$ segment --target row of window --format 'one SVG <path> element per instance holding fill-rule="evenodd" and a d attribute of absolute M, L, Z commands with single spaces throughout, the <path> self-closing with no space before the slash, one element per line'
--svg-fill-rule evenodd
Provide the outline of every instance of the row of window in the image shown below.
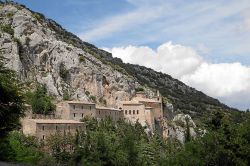
<path fill-rule="evenodd" d="M 139 114 L 139 110 L 124 110 L 126 115 L 128 114 L 132 115 L 130 114 Z"/>
<path fill-rule="evenodd" d="M 44 131 L 45 130 L 45 126 L 42 126 L 42 130 Z M 55 126 L 55 129 L 58 130 L 58 126 Z M 68 130 L 70 131 L 70 126 L 68 126 Z M 81 126 L 78 126 L 79 129 L 81 129 Z"/>
<path fill-rule="evenodd" d="M 114 114 L 117 115 L 120 113 L 115 111 L 114 110 Z M 101 114 L 101 111 L 98 111 L 98 114 Z M 109 113 L 111 116 L 111 111 Z"/>
<path fill-rule="evenodd" d="M 76 109 L 76 105 L 73 105 L 73 109 Z M 89 108 L 91 112 L 92 107 L 90 105 Z M 83 105 L 82 107 L 81 105 L 81 109 L 84 109 Z"/>
<path fill-rule="evenodd" d="M 76 117 L 77 115 L 77 113 L 73 113 L 73 116 Z M 84 114 L 82 112 L 81 117 L 84 117 Z M 91 115 L 92 115 L 92 114 L 91 113 Z"/>

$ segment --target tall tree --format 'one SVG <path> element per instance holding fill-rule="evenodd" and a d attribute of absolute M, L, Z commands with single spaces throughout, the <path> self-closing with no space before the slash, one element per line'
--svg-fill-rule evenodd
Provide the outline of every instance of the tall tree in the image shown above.
<path fill-rule="evenodd" d="M 0 58 L 0 160 L 12 160 L 14 155 L 9 143 L 7 136 L 9 132 L 13 130 L 18 128 L 20 125 L 19 120 L 24 114 L 24 107 L 22 93 L 20 86 L 19 86 L 15 76 L 15 73 L 4 66 L 4 59 L 1 55 Z"/>
<path fill-rule="evenodd" d="M 4 137 L 9 132 L 15 129 L 19 126 L 19 118 L 24 115 L 24 108 L 22 91 L 18 83 L 14 72 L 8 69 L 4 66 L 4 59 L 1 55 L 0 58 L 0 137 Z"/>

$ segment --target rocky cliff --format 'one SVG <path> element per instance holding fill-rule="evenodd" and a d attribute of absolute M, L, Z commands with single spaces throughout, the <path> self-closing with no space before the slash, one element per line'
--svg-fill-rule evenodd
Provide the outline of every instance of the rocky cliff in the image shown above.
<path fill-rule="evenodd" d="M 50 94 L 59 100 L 66 98 L 97 101 L 99 104 L 114 106 L 118 100 L 128 100 L 133 96 L 137 88 L 142 87 L 146 88 L 149 95 L 153 93 L 154 90 L 159 89 L 165 100 L 173 104 L 176 111 L 191 114 L 192 117 L 199 117 L 203 116 L 212 109 L 220 109 L 232 111 L 232 109 L 216 100 L 190 87 L 166 74 L 155 71 L 146 67 L 123 63 L 119 58 L 113 58 L 111 54 L 81 40 L 76 36 L 65 30 L 54 21 L 46 18 L 41 14 L 34 12 L 22 5 L 13 3 L 0 4 L 0 33 L 1 37 L 0 42 L 0 47 L 3 55 L 7 58 L 6 62 L 8 67 L 16 71 L 21 81 L 24 82 L 31 88 L 37 83 L 44 84 Z M 168 109 L 173 107 L 166 106 Z M 173 115 L 167 115 L 173 118 Z"/>
<path fill-rule="evenodd" d="M 32 88 L 32 84 L 37 82 L 46 86 L 49 93 L 60 101 L 64 97 L 82 100 L 96 100 L 101 103 L 110 105 L 114 105 L 117 100 L 129 100 L 135 91 L 136 83 L 134 79 L 114 69 L 109 65 L 107 65 L 83 49 L 66 42 L 58 37 L 58 32 L 54 29 L 60 29 L 61 27 L 54 22 L 45 18 L 41 15 L 33 12 L 24 7 L 17 4 L 6 4 L 1 6 L 0 13 L 1 18 L 0 19 L 1 28 L 0 35 L 0 46 L 2 53 L 6 59 L 6 66 L 16 71 L 21 81 L 28 83 Z"/>

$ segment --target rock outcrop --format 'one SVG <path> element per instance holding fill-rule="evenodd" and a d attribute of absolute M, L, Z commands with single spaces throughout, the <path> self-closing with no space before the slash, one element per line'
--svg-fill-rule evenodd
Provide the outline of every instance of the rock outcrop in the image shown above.
<path fill-rule="evenodd" d="M 198 130 L 194 122 L 190 116 L 186 114 L 176 114 L 178 115 L 174 116 L 173 120 L 170 120 L 164 119 L 162 123 L 163 132 L 162 130 L 163 136 L 163 137 L 177 140 L 181 143 L 183 144 L 190 139 L 194 139 L 197 135 L 196 129 L 197 130 Z"/>
<path fill-rule="evenodd" d="M 73 99 L 86 100 L 96 100 L 101 103 L 109 105 L 115 105 L 117 100 L 128 100 L 134 94 L 136 86 L 134 79 L 114 69 L 109 65 L 104 64 L 98 59 L 86 51 L 73 45 L 61 40 L 58 40 L 56 32 L 50 27 L 52 23 L 48 20 L 45 19 L 40 15 L 18 5 L 9 4 L 1 7 L 0 12 L 1 17 L 0 46 L 3 54 L 6 59 L 6 66 L 16 71 L 20 79 L 24 82 L 39 83 L 45 85 L 49 93 L 60 101 L 66 95 Z"/>
<path fill-rule="evenodd" d="M 95 101 L 99 104 L 114 106 L 120 100 L 127 100 L 131 98 L 138 87 L 144 87 L 149 96 L 158 88 L 163 96 L 169 99 L 170 103 L 165 105 L 167 111 L 165 115 L 168 119 L 172 119 L 174 114 L 170 111 L 174 109 L 191 115 L 195 119 L 206 115 L 206 112 L 216 109 L 229 110 L 228 112 L 234 110 L 214 99 L 190 87 L 166 74 L 141 66 L 123 63 L 121 59 L 112 57 L 111 54 L 79 39 L 78 37 L 64 29 L 53 20 L 45 18 L 42 14 L 34 12 L 22 5 L 11 2 L 4 4 L 0 3 L 0 46 L 1 52 L 6 59 L 6 66 L 16 71 L 21 81 L 26 83 L 27 86 L 32 89 L 36 83 L 44 84 L 51 95 L 58 100 L 71 98 L 72 99 Z"/>

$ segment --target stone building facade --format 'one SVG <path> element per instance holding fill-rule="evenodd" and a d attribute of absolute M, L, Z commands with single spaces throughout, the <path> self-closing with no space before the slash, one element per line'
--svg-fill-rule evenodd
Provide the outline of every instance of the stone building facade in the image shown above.
<path fill-rule="evenodd" d="M 155 122 L 163 117 L 162 99 L 159 95 L 152 98 L 148 98 L 146 94 L 142 92 L 138 92 L 132 100 L 128 101 L 120 101 L 116 107 L 117 108 L 100 107 L 93 103 L 81 101 L 65 101 L 59 102 L 56 106 L 56 111 L 53 117 L 49 117 L 49 118 L 41 116 L 35 116 L 28 113 L 26 117 L 22 122 L 23 128 L 23 133 L 27 135 L 32 135 L 37 137 L 40 139 L 45 139 L 51 134 L 58 132 L 62 132 L 66 133 L 71 132 L 73 135 L 77 129 L 85 130 L 84 123 L 79 121 L 85 117 L 94 117 L 98 119 L 103 119 L 109 117 L 116 123 L 119 119 L 123 119 L 128 121 L 134 123 L 138 121 L 142 126 L 146 126 L 153 131 L 155 128 Z"/>
<path fill-rule="evenodd" d="M 101 107 L 96 107 L 96 114 L 95 114 L 97 119 L 102 119 L 110 117 L 114 122 L 117 122 L 118 120 L 123 118 L 123 115 L 121 110 L 113 108 Z"/>
<path fill-rule="evenodd" d="M 56 117 L 58 117 L 62 119 L 68 119 L 75 120 L 79 121 L 85 117 L 95 117 L 96 111 L 96 104 L 94 103 L 79 101 L 61 101 L 63 102 L 58 103 L 56 107 Z"/>
<path fill-rule="evenodd" d="M 68 133 L 72 133 L 70 134 L 74 135 L 78 129 L 78 131 L 85 130 L 85 124 L 82 122 L 77 121 L 73 120 L 55 119 L 24 119 L 22 122 L 22 132 L 26 135 L 34 136 L 41 140 L 44 140 L 48 138 L 49 136 L 54 134 L 58 132 L 67 134 Z"/>
<path fill-rule="evenodd" d="M 139 92 L 139 94 L 138 92 L 134 98 L 132 98 L 132 101 L 135 101 L 141 103 L 145 105 L 145 107 L 151 107 L 152 109 L 152 113 L 155 119 L 161 119 L 163 116 L 163 111 L 162 98 L 158 93 L 157 96 L 155 96 L 151 98 L 147 98 L 146 94 L 143 92 Z"/>

